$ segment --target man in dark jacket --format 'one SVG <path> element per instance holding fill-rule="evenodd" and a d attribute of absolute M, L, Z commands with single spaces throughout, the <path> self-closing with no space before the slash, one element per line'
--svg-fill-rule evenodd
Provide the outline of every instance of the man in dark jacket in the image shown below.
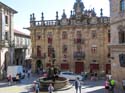
<path fill-rule="evenodd" d="M 75 81 L 75 85 L 76 93 L 78 93 L 78 89 L 79 89 L 79 93 L 81 93 L 81 84 L 79 79 L 78 77 Z"/>

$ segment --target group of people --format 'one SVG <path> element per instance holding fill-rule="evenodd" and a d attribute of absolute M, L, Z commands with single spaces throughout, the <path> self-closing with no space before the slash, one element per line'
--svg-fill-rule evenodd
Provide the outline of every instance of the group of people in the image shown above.
<path fill-rule="evenodd" d="M 108 91 L 109 93 L 109 91 L 113 93 L 114 93 L 114 91 L 115 83 L 116 83 L 114 79 L 110 78 L 112 79 L 106 79 L 105 83 L 105 87 L 106 91 Z"/>
<path fill-rule="evenodd" d="M 35 84 L 34 89 L 35 87 L 35 93 L 39 93 L 40 89 L 40 84 L 38 82 L 34 81 L 34 86 Z M 48 93 L 53 93 L 54 89 L 53 85 L 50 83 L 48 87 Z"/>
<path fill-rule="evenodd" d="M 17 84 L 17 82 L 21 82 L 21 79 L 26 77 L 27 75 L 27 78 L 30 78 L 31 74 L 31 70 L 30 69 L 26 71 L 23 71 L 22 75 L 21 73 L 17 73 L 15 77 L 16 78 L 12 77 L 11 73 L 10 76 L 9 74 L 7 78 L 8 82 L 8 85 L 12 85 L 12 83 L 14 80 Z"/>
<path fill-rule="evenodd" d="M 74 83 L 75 87 L 76 93 L 78 93 L 78 89 L 79 91 L 79 93 L 81 93 L 81 83 L 79 79 L 79 78 L 78 76 Z"/>
<path fill-rule="evenodd" d="M 74 86 L 75 86 L 76 93 L 78 93 L 79 90 L 79 93 L 81 93 L 81 85 L 82 85 L 80 80 L 79 79 L 78 77 L 74 82 Z M 38 82 L 34 81 L 34 85 L 35 93 L 39 93 L 40 89 L 40 84 Z M 53 84 L 50 83 L 48 87 L 48 93 L 53 93 L 54 89 L 54 88 Z"/>

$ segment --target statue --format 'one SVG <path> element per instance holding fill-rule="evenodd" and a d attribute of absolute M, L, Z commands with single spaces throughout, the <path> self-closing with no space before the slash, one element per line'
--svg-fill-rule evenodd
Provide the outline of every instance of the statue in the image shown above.
<path fill-rule="evenodd" d="M 76 14 L 77 13 L 82 13 L 85 7 L 84 6 L 83 2 L 80 1 L 82 0 L 76 0 L 76 1 L 73 8 L 74 8 Z"/>

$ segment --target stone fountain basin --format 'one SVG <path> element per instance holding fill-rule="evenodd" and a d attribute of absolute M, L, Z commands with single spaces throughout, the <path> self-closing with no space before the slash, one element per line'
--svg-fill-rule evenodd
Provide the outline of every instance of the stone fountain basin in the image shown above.
<path fill-rule="evenodd" d="M 68 85 L 70 85 L 69 80 L 63 77 L 57 77 L 59 78 L 55 80 L 55 82 L 52 80 L 46 79 L 48 78 L 41 77 L 36 80 L 39 82 L 40 86 L 40 91 L 47 91 L 48 89 L 48 87 L 50 83 L 53 84 L 54 88 L 54 90 L 59 90 L 66 87 Z"/>

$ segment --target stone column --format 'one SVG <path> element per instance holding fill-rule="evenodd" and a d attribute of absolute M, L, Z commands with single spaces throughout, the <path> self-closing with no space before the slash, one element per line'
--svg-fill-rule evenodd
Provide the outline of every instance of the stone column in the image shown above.
<path fill-rule="evenodd" d="M 33 73 L 35 73 L 36 65 L 36 60 L 32 59 L 31 66 L 32 64 L 32 68 L 31 68 Z"/>

